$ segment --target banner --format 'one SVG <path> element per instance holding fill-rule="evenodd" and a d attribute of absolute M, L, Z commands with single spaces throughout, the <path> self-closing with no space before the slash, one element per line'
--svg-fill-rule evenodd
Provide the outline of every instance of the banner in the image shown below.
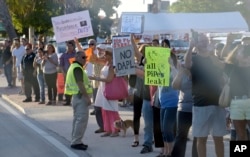
<path fill-rule="evenodd" d="M 155 47 L 146 47 L 145 57 L 146 59 L 146 63 L 144 67 L 145 71 L 145 84 L 148 85 L 165 86 L 169 86 L 170 74 L 170 63 L 169 65 L 170 50 L 169 48 Z"/>
<path fill-rule="evenodd" d="M 128 14 L 123 14 L 121 18 L 121 32 L 124 33 L 142 33 L 143 31 L 143 17 L 142 15 Z"/>
<path fill-rule="evenodd" d="M 79 39 L 80 38 L 88 37 L 89 36 L 93 36 L 93 32 L 90 18 L 88 9 L 87 11 L 75 12 L 77 13 L 68 14 L 51 18 L 54 32 L 55 34 L 57 44 L 58 43 L 70 40 L 73 40 L 75 37 Z"/>
<path fill-rule="evenodd" d="M 132 45 L 129 46 L 117 48 L 114 49 L 115 67 L 116 72 L 116 76 L 124 76 L 132 74 L 135 74 L 135 63 L 134 54 L 134 50 Z"/>

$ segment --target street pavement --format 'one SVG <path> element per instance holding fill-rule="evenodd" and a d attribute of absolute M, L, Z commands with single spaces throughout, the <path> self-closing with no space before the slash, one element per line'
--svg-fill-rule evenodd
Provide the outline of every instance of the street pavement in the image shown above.
<path fill-rule="evenodd" d="M 72 119 L 73 115 L 71 106 L 63 106 L 62 103 L 64 102 L 57 102 L 57 105 L 53 106 L 39 105 L 35 102 L 24 103 L 21 101 L 25 99 L 25 95 L 19 95 L 18 93 L 20 89 L 20 82 L 17 81 L 17 87 L 7 88 L 7 85 L 5 77 L 1 75 L 0 78 L 0 93 L 3 99 L 7 101 L 10 105 L 15 107 L 19 111 L 24 114 L 28 117 L 37 122 L 46 128 L 50 131 L 59 136 L 67 141 L 65 145 L 66 147 L 70 147 L 71 134 L 72 126 Z M 88 126 L 83 139 L 83 142 L 89 145 L 88 151 L 82 152 L 78 152 L 79 156 L 86 157 L 141 157 L 139 156 L 148 157 L 153 157 L 157 156 L 160 152 L 160 148 L 154 148 L 154 151 L 152 153 L 144 154 L 140 154 L 140 150 L 142 149 L 143 139 L 143 129 L 144 125 L 143 120 L 141 117 L 140 138 L 140 144 L 137 148 L 131 147 L 133 140 L 133 130 L 130 128 L 127 132 L 127 136 L 122 138 L 122 131 L 119 137 L 100 137 L 101 134 L 95 134 L 94 131 L 98 128 L 96 123 L 95 116 L 90 115 L 89 118 Z M 133 114 L 132 107 L 120 107 L 119 114 L 123 120 L 128 119 L 132 120 Z M 214 150 L 214 145 L 210 137 L 207 144 L 207 157 L 216 157 Z M 190 140 L 187 145 L 186 157 L 191 157 L 192 140 L 191 142 Z M 225 146 L 225 157 L 229 157 L 229 143 L 227 139 L 224 140 Z M 93 106 L 90 106 L 90 113 L 93 109 Z M 190 139 L 192 139 L 191 134 L 190 135 Z"/>

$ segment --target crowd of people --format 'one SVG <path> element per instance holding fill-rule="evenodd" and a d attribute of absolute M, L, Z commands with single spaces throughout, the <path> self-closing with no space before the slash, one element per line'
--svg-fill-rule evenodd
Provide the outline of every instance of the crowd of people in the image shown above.
<path fill-rule="evenodd" d="M 139 147 L 140 119 L 142 115 L 144 121 L 143 140 L 141 154 L 149 153 L 153 151 L 153 144 L 156 148 L 160 148 L 161 152 L 157 157 L 185 157 L 186 147 L 191 126 L 193 138 L 192 157 L 206 157 L 206 144 L 209 134 L 213 137 L 215 148 L 215 153 L 217 157 L 224 157 L 224 149 L 223 136 L 227 134 L 231 126 L 232 140 L 249 140 L 250 110 L 250 42 L 249 38 L 243 38 L 241 43 L 237 45 L 232 45 L 232 35 L 228 35 L 226 44 L 213 44 L 205 34 L 198 34 L 197 39 L 190 39 L 189 49 L 185 54 L 183 60 L 178 60 L 175 53 L 170 50 L 170 57 L 165 59 L 170 65 L 169 86 L 153 86 L 144 84 L 144 66 L 147 61 L 146 54 L 146 47 L 163 47 L 172 49 L 168 39 L 165 39 L 160 43 L 158 39 L 154 39 L 152 43 L 137 45 L 133 35 L 131 35 L 131 43 L 135 52 L 136 74 L 128 76 L 128 82 L 132 97 L 133 111 L 133 122 L 134 140 L 131 147 Z M 89 110 L 89 105 L 94 104 L 94 111 L 98 128 L 94 133 L 102 133 L 101 137 L 115 137 L 119 136 L 119 131 L 114 125 L 115 121 L 120 120 L 118 100 L 109 100 L 104 96 L 103 91 L 105 87 L 105 83 L 111 82 L 115 76 L 116 70 L 113 64 L 113 48 L 110 42 L 103 44 L 97 44 L 93 38 L 88 41 L 89 48 L 85 51 L 77 39 L 67 42 L 67 50 L 59 59 L 55 51 L 55 47 L 51 44 L 45 44 L 40 41 L 36 47 L 28 43 L 26 39 L 21 39 L 14 38 L 13 43 L 9 40 L 5 40 L 4 49 L 2 56 L 2 63 L 9 88 L 15 86 L 16 77 L 22 84 L 20 94 L 25 94 L 26 98 L 23 102 L 32 102 L 32 88 L 35 95 L 35 102 L 48 105 L 55 105 L 57 100 L 57 73 L 62 72 L 65 78 L 65 105 L 72 105 L 74 114 L 73 122 L 71 148 L 81 150 L 85 150 L 89 147 L 82 142 L 88 122 Z M 226 81 L 225 76 L 230 77 L 231 99 L 231 103 L 229 108 L 223 108 L 219 106 L 218 101 L 223 86 Z M 44 94 L 47 85 L 47 98 Z M 69 61 L 73 58 L 72 62 Z"/>

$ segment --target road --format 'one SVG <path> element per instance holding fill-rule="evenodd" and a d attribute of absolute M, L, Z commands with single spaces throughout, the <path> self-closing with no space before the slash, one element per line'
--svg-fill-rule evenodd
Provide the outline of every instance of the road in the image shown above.
<path fill-rule="evenodd" d="M 65 146 L 59 141 L 51 134 L 39 128 L 39 125 L 33 123 L 31 119 L 17 112 L 6 104 L 5 102 L 0 99 L 0 127 L 1 125 L 0 134 L 0 156 L 3 157 L 64 157 L 68 156 L 73 157 L 79 156 Z"/>

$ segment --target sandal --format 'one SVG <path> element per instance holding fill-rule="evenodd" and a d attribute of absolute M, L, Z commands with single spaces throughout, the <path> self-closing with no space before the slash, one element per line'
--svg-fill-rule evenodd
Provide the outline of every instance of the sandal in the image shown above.
<path fill-rule="evenodd" d="M 139 141 L 134 141 L 132 145 L 130 146 L 134 147 L 137 147 L 139 145 Z"/>

